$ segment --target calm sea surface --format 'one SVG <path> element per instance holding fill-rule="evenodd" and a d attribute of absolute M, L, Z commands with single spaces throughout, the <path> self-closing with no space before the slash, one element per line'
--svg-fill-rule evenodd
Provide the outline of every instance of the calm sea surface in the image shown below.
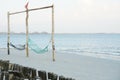
<path fill-rule="evenodd" d="M 120 34 L 55 34 L 55 42 L 56 52 L 66 53 L 83 54 L 89 54 L 93 55 L 94 54 L 107 55 L 120 56 Z M 51 35 L 49 34 L 32 34 L 30 35 L 29 35 L 32 40 L 40 47 L 43 48 L 47 45 L 48 45 L 49 42 L 51 38 Z M 11 41 L 12 43 L 17 45 L 20 44 L 25 44 L 26 39 L 24 34 L 12 34 L 10 39 L 10 43 Z M 4 34 L 0 34 L 0 48 L 7 48 L 7 35 Z M 49 46 L 50 50 L 51 50 L 51 45 Z"/>

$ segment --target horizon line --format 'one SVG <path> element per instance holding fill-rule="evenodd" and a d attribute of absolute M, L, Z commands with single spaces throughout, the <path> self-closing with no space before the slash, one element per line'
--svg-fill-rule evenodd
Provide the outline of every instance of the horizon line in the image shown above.
<path fill-rule="evenodd" d="M 57 34 L 120 34 L 119 32 L 97 32 L 99 33 L 95 32 L 85 32 L 81 33 L 83 32 L 79 33 L 74 33 L 70 32 L 72 33 L 66 33 L 68 32 L 64 33 L 66 32 L 62 33 L 54 33 Z M 46 32 L 31 32 L 28 34 L 50 34 L 52 33 Z M 27 34 L 24 32 L 18 32 L 20 33 L 15 32 L 11 32 L 11 34 Z M 0 34 L 7 34 L 7 32 L 0 32 Z"/>

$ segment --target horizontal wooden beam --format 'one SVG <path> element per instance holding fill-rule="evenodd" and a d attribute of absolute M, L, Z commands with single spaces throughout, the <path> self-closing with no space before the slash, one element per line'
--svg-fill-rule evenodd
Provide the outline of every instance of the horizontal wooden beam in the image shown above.
<path fill-rule="evenodd" d="M 43 9 L 52 8 L 54 6 L 52 5 L 53 6 L 48 6 L 39 8 L 29 9 L 27 10 L 30 11 L 39 10 Z M 26 12 L 26 10 L 17 12 L 9 13 L 9 15 L 13 15 Z"/>

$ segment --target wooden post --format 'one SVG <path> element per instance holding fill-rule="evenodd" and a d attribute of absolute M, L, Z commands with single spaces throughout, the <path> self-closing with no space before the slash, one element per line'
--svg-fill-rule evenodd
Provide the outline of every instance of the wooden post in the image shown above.
<path fill-rule="evenodd" d="M 29 17 L 28 13 L 28 9 L 26 9 L 26 57 L 29 57 L 28 44 L 28 17 Z"/>
<path fill-rule="evenodd" d="M 10 42 L 10 19 L 9 12 L 7 13 L 8 25 L 8 37 L 7 41 L 8 39 L 7 43 L 8 55 L 10 54 L 10 46 L 9 48 Z"/>
<path fill-rule="evenodd" d="M 52 7 L 52 53 L 53 61 L 55 61 L 55 51 L 54 38 L 54 4 Z"/>
<path fill-rule="evenodd" d="M 47 80 L 46 72 L 44 71 L 38 71 L 38 75 L 40 78 L 40 80 Z"/>
<path fill-rule="evenodd" d="M 48 73 L 48 79 L 53 80 L 57 80 L 58 76 L 59 75 L 49 72 Z"/>

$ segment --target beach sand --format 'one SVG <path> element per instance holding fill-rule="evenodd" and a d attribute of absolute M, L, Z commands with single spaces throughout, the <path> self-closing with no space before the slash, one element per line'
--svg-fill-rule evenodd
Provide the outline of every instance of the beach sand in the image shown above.
<path fill-rule="evenodd" d="M 56 60 L 54 63 L 52 60 L 52 54 L 51 52 L 43 54 L 37 54 L 31 51 L 28 53 L 30 53 L 28 59 L 26 56 L 25 51 L 20 51 L 12 49 L 11 50 L 11 54 L 9 55 L 7 55 L 7 50 L 5 49 L 0 49 L 0 59 L 6 60 L 10 60 L 11 63 L 16 63 L 21 65 L 30 67 L 35 68 L 38 70 L 45 70 L 47 72 L 53 72 L 59 75 L 64 75 L 62 76 L 73 78 L 77 80 L 120 80 L 120 60 L 116 60 L 106 59 L 99 58 L 88 56 L 79 55 L 75 54 L 59 53 L 56 52 L 55 57 L 56 55 Z"/>

